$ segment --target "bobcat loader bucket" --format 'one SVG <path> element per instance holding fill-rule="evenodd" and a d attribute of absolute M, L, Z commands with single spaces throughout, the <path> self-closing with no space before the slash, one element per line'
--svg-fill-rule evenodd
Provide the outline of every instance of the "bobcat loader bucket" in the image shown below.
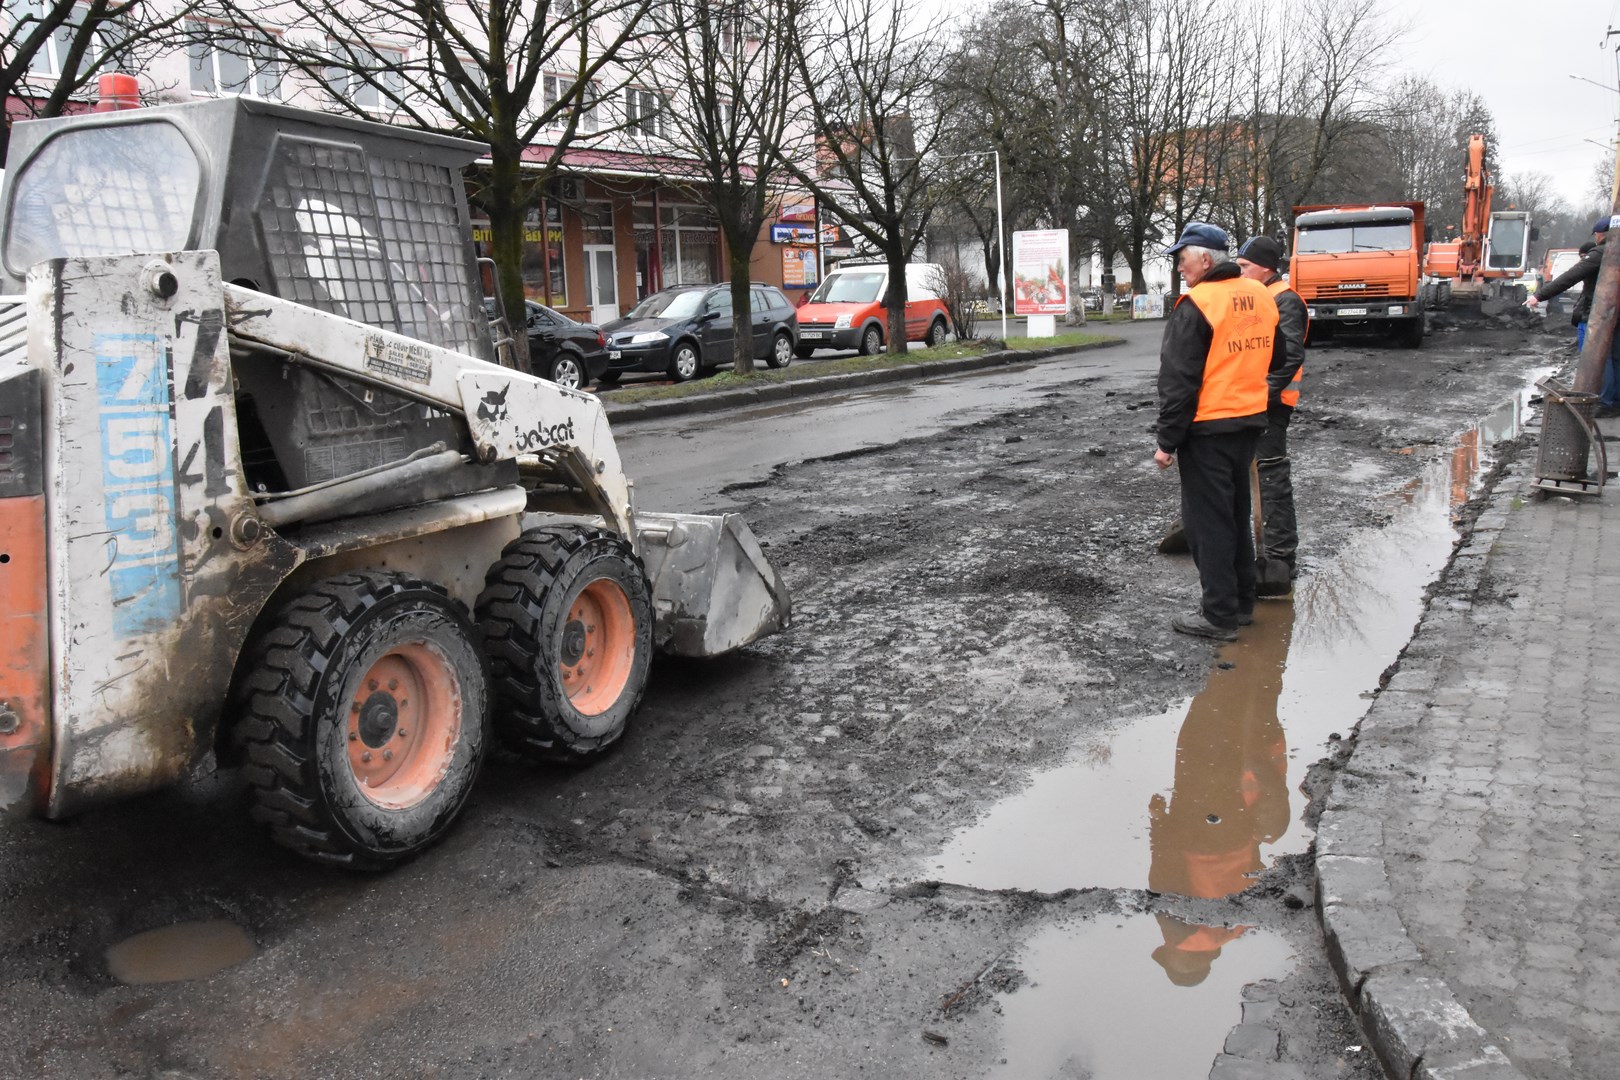
<path fill-rule="evenodd" d="M 787 588 L 741 517 L 637 513 L 635 519 L 640 552 L 651 588 L 655 619 L 654 643 L 662 651 L 679 656 L 706 657 L 719 655 L 790 626 L 791 607 Z"/>

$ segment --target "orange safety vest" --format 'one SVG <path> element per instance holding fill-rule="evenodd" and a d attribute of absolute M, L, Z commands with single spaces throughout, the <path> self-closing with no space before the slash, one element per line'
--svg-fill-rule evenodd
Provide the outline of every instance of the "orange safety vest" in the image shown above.
<path fill-rule="evenodd" d="M 1177 301 L 1191 299 L 1199 308 L 1214 331 L 1193 423 L 1211 420 L 1249 416 L 1266 413 L 1268 392 L 1266 380 L 1278 325 L 1278 311 L 1274 300 L 1265 287 L 1249 279 L 1239 277 L 1199 283 Z"/>
<path fill-rule="evenodd" d="M 1280 399 L 1282 403 L 1291 407 L 1296 407 L 1299 400 L 1303 368 L 1303 364 L 1295 372 L 1288 387 L 1281 392 Z M 1283 291 L 1291 291 L 1289 284 L 1285 281 L 1279 280 L 1266 286 L 1273 298 L 1279 297 Z M 1307 318 L 1305 336 L 1308 341 L 1309 317 L 1309 310 L 1307 306 Z"/>

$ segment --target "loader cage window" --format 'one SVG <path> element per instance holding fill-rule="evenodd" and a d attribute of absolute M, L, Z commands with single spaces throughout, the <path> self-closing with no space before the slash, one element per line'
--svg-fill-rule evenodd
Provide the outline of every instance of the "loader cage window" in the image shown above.
<path fill-rule="evenodd" d="M 189 249 L 202 175 L 200 162 L 184 135 L 168 122 L 148 121 L 67 131 L 48 141 L 19 171 L 7 211 L 4 256 L 7 269 L 19 276 L 35 263 L 48 259 L 178 251 Z"/>
<path fill-rule="evenodd" d="M 258 213 L 277 291 L 284 298 L 448 348 L 479 355 L 481 306 L 475 293 L 454 186 L 460 179 L 443 166 L 367 155 L 358 147 L 282 136 Z"/>

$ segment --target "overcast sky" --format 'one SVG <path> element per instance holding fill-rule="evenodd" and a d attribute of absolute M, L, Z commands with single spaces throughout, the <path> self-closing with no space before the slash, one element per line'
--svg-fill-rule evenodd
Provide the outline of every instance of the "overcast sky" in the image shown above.
<path fill-rule="evenodd" d="M 1496 156 L 1503 174 L 1531 171 L 1547 173 L 1567 200 L 1581 207 L 1590 202 L 1593 167 L 1608 152 L 1592 143 L 1612 144 L 1620 111 L 1615 48 L 1620 45 L 1620 34 L 1603 42 L 1608 28 L 1620 29 L 1620 0 L 1429 0 L 1405 7 L 1400 15 L 1412 28 L 1394 59 L 1396 66 L 1425 75 L 1445 85 L 1471 88 L 1483 96 L 1495 116 L 1499 143 Z M 1596 86 L 1569 78 L 1572 73 L 1604 85 Z"/>

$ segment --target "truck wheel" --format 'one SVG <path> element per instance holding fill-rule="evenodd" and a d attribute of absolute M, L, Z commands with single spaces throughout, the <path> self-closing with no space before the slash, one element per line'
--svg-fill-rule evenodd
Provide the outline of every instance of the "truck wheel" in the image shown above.
<path fill-rule="evenodd" d="M 558 526 L 531 529 L 507 546 L 486 577 L 486 587 L 476 603 L 476 618 L 483 631 L 498 701 L 494 727 L 504 742 L 519 753 L 544 760 L 578 760 L 604 750 L 621 736 L 646 687 L 652 651 L 652 607 L 645 573 L 627 543 L 612 533 L 586 527 Z"/>
<path fill-rule="evenodd" d="M 1420 348 L 1426 333 L 1426 316 L 1419 314 L 1416 318 L 1407 320 L 1399 326 L 1394 335 L 1397 344 L 1404 348 Z"/>
<path fill-rule="evenodd" d="M 944 319 L 936 319 L 930 326 L 926 339 L 927 347 L 938 347 L 945 344 L 948 336 L 948 329 Z"/>
<path fill-rule="evenodd" d="M 467 614 L 440 586 L 399 573 L 359 572 L 321 581 L 286 607 L 257 639 L 238 682 L 233 736 L 250 789 L 251 817 L 269 826 L 275 841 L 313 860 L 360 869 L 383 869 L 410 859 L 444 835 L 463 808 L 482 763 L 486 742 L 489 691 L 486 665 Z"/>
<path fill-rule="evenodd" d="M 690 342 L 681 342 L 676 347 L 669 364 L 667 371 L 671 380 L 678 383 L 690 380 L 697 374 L 700 364 L 698 353 L 695 346 Z"/>
<path fill-rule="evenodd" d="M 794 356 L 796 351 L 791 338 L 788 334 L 782 333 L 776 335 L 773 340 L 772 351 L 767 360 L 768 367 L 775 369 L 781 369 L 789 366 Z"/>
<path fill-rule="evenodd" d="M 883 350 L 883 338 L 881 329 L 875 325 L 869 325 L 863 332 L 860 343 L 860 353 L 864 355 L 874 355 Z"/>

